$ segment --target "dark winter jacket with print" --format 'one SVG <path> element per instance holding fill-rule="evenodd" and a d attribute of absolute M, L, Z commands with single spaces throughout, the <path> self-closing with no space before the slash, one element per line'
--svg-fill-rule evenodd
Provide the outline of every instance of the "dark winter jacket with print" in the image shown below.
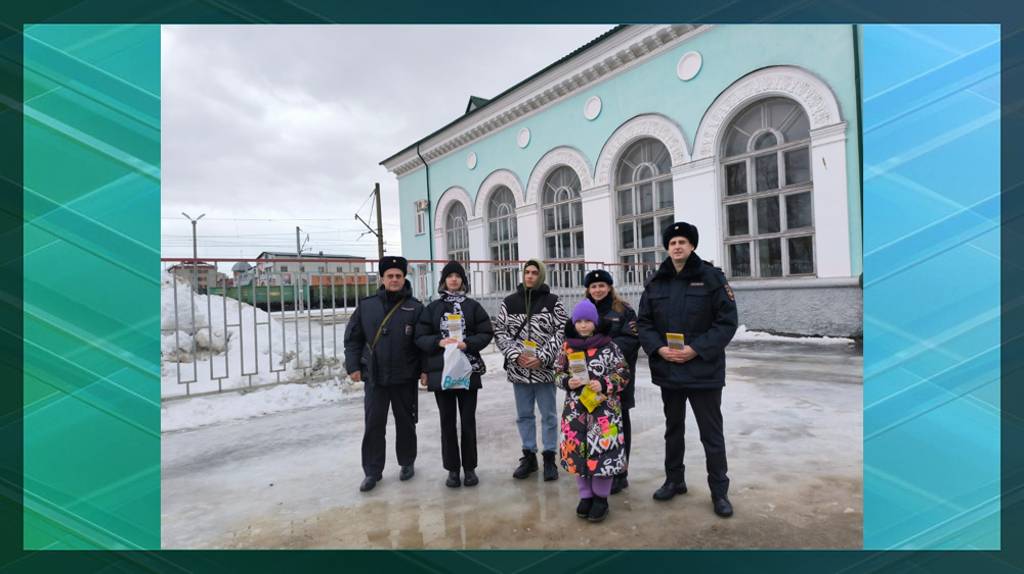
<path fill-rule="evenodd" d="M 623 353 L 628 367 L 630 380 L 635 382 L 636 376 L 636 367 L 640 345 L 638 335 L 637 315 L 631 307 L 625 305 L 623 311 L 614 311 L 612 297 L 608 296 L 600 301 L 595 301 L 587 296 L 595 305 L 602 320 L 607 321 L 609 325 L 609 335 Z M 635 384 L 630 384 L 622 391 L 621 398 L 623 408 L 633 408 L 635 404 Z"/>
<path fill-rule="evenodd" d="M 403 289 L 397 293 L 388 293 L 382 285 L 377 294 L 361 299 L 346 328 L 344 340 L 345 354 L 345 367 L 348 374 L 360 370 L 364 381 L 384 386 L 416 383 L 422 371 L 422 355 L 414 340 L 414 330 L 423 308 L 422 304 L 412 296 L 410 283 L 406 280 Z M 399 305 L 382 329 L 378 342 L 371 352 L 370 348 L 385 316 L 395 305 Z"/>
<path fill-rule="evenodd" d="M 561 465 L 569 472 L 578 476 L 610 477 L 626 472 L 626 463 L 624 447 L 625 437 L 622 428 L 621 393 L 630 383 L 625 357 L 609 335 L 609 323 L 602 320 L 595 334 L 585 339 L 580 337 L 571 323 L 565 325 L 565 343 L 556 363 L 555 372 L 556 385 L 566 390 L 561 423 Z M 581 351 L 585 354 L 588 378 L 601 382 L 601 393 L 608 398 L 590 412 L 580 399 L 585 386 L 571 390 L 570 354 Z"/>
<path fill-rule="evenodd" d="M 509 381 L 515 383 L 553 383 L 552 368 L 563 343 L 563 326 L 570 317 L 556 295 L 552 294 L 546 284 L 528 290 L 520 283 L 516 292 L 505 298 L 500 307 L 494 326 L 496 344 L 505 357 L 505 368 Z M 542 366 L 536 370 L 518 366 L 517 359 L 523 352 L 526 339 L 537 343 L 536 355 Z"/>
<path fill-rule="evenodd" d="M 486 311 L 478 302 L 468 297 L 442 293 L 440 297 L 429 304 L 422 313 L 416 327 L 416 343 L 425 355 L 425 371 L 428 376 L 428 389 L 432 391 L 441 391 L 442 374 L 444 366 L 444 355 L 445 349 L 439 346 L 440 341 L 449 337 L 447 314 L 461 314 L 462 327 L 466 346 L 465 352 L 473 366 L 473 372 L 471 376 L 471 388 L 477 389 L 481 388 L 481 376 L 487 371 L 479 353 L 486 348 L 493 338 L 494 332 L 490 318 Z"/>
<path fill-rule="evenodd" d="M 680 389 L 719 388 L 725 386 L 725 349 L 738 327 L 738 316 L 734 295 L 721 270 L 708 264 L 692 252 L 681 271 L 677 273 L 671 259 L 667 257 L 646 286 L 639 305 L 638 320 L 640 342 L 648 356 L 653 383 L 667 388 Z M 667 362 L 657 352 L 660 347 L 667 345 L 667 332 L 682 333 L 686 343 L 699 355 L 684 363 Z"/>

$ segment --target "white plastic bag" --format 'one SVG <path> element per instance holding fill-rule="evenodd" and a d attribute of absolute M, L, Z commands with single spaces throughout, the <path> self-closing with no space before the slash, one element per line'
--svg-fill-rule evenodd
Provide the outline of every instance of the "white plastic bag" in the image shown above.
<path fill-rule="evenodd" d="M 472 374 L 472 366 L 467 356 L 460 350 L 456 344 L 450 344 L 445 347 L 444 356 L 444 365 L 442 373 L 442 390 L 459 389 L 470 389 L 470 378 Z"/>

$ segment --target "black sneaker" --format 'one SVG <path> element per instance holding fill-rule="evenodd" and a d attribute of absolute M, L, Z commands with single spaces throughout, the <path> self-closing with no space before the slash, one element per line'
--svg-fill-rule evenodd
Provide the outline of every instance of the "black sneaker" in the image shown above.
<path fill-rule="evenodd" d="M 688 491 L 685 482 L 676 483 L 669 480 L 666 480 L 662 486 L 654 493 L 653 498 L 656 500 L 664 501 L 669 500 L 678 494 L 684 494 Z"/>
<path fill-rule="evenodd" d="M 458 471 L 450 471 L 447 479 L 445 482 L 446 487 L 455 488 L 461 486 L 461 481 L 460 476 Z"/>
<path fill-rule="evenodd" d="M 470 487 L 475 486 L 479 483 L 479 479 L 477 475 L 474 470 L 470 469 L 466 469 L 464 473 L 464 478 L 463 483 L 466 487 Z"/>
<path fill-rule="evenodd" d="M 593 498 L 593 504 L 587 517 L 588 521 L 596 523 L 604 520 L 609 513 L 609 507 L 607 498 L 597 497 Z"/>
<path fill-rule="evenodd" d="M 525 449 L 522 451 L 524 456 L 519 459 L 520 465 L 514 470 L 513 477 L 517 479 L 524 479 L 526 478 L 538 470 L 538 465 L 536 453 Z"/>
<path fill-rule="evenodd" d="M 576 510 L 576 515 L 580 518 L 588 518 L 591 508 L 593 504 L 594 500 L 593 498 L 582 498 L 579 503 Z"/>

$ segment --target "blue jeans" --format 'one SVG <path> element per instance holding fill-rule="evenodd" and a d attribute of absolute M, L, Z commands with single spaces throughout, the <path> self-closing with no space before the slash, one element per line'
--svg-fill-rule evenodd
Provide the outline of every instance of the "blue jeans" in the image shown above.
<path fill-rule="evenodd" d="M 557 452 L 558 430 L 558 418 L 556 400 L 556 389 L 554 383 L 513 383 L 517 415 L 516 423 L 522 442 L 522 449 L 537 452 L 536 433 L 536 420 L 534 408 L 535 402 L 540 411 L 542 423 L 542 440 L 545 451 Z"/>

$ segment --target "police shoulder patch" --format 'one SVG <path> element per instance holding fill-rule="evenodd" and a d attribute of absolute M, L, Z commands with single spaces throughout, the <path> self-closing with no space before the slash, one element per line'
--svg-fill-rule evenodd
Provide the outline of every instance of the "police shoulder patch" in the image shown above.
<path fill-rule="evenodd" d="M 734 302 L 735 300 L 735 296 L 733 291 L 730 285 L 726 282 L 724 286 L 725 291 L 729 299 Z"/>

